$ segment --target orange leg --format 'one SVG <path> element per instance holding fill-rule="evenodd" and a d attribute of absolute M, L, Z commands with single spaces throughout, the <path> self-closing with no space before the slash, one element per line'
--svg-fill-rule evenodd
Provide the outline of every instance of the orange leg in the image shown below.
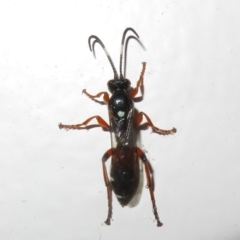
<path fill-rule="evenodd" d="M 143 64 L 142 70 L 140 76 L 139 81 L 138 79 L 137 84 L 135 88 L 134 87 L 130 93 L 130 96 L 132 99 L 137 95 L 138 91 L 138 89 L 142 87 L 143 85 L 144 74 L 145 72 L 146 66 L 146 62 L 141 63 Z"/>
<path fill-rule="evenodd" d="M 148 116 L 148 115 L 143 112 L 139 112 L 136 117 L 135 120 L 135 124 L 138 125 L 142 122 L 143 118 L 144 115 L 147 121 L 147 123 L 153 130 L 155 132 L 162 135 L 167 135 L 172 134 L 177 132 L 176 128 L 172 128 L 171 130 L 166 130 L 160 129 L 153 125 L 152 121 L 151 120 Z"/>
<path fill-rule="evenodd" d="M 61 123 L 59 124 L 59 128 L 61 129 L 63 128 L 67 130 L 72 129 L 76 130 L 87 129 L 91 127 L 92 126 L 96 126 L 94 125 L 88 125 L 88 124 L 91 120 L 95 118 L 96 119 L 98 123 L 97 125 L 98 125 L 108 130 L 109 130 L 110 126 L 99 116 L 94 116 L 92 117 L 91 117 L 84 121 L 83 123 L 74 125 L 65 125 Z"/>
<path fill-rule="evenodd" d="M 146 156 L 143 151 L 139 148 L 137 148 L 137 153 L 138 157 L 142 159 L 145 168 L 145 172 L 147 180 L 147 186 L 149 190 L 151 198 L 153 208 L 153 212 L 156 220 L 157 222 L 157 227 L 161 227 L 163 225 L 160 221 L 156 205 L 154 194 L 154 185 L 152 173 L 151 168 Z"/>
<path fill-rule="evenodd" d="M 101 92 L 95 95 L 92 95 L 88 93 L 87 92 L 85 88 L 82 92 L 83 93 L 85 93 L 90 99 L 95 100 L 97 98 L 101 97 L 103 94 L 103 101 L 104 103 L 108 103 L 109 101 L 109 96 L 107 92 Z M 101 103 L 103 102 L 101 101 L 100 101 Z"/>
<path fill-rule="evenodd" d="M 105 222 L 108 226 L 109 225 L 111 224 L 112 212 L 112 190 L 108 175 L 105 163 L 112 155 L 113 154 L 113 150 L 115 149 L 111 148 L 103 155 L 102 160 L 103 173 L 105 184 L 107 188 L 108 206 L 108 213 L 107 218 Z"/>

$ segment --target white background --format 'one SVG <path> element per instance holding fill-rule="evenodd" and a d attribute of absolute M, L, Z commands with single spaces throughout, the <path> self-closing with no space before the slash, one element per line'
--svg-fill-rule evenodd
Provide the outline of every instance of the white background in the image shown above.
<path fill-rule="evenodd" d="M 201 1 L 135 0 L 123 1 L 117 0 L 49 1 L 5 1 L 0 3 L 0 110 L 1 114 L 0 137 L 0 238 L 4 240 L 42 240 L 111 239 L 117 240 L 140 239 L 184 240 L 201 239 L 240 239 L 240 164 L 239 160 L 240 126 L 239 104 L 240 96 L 240 36 L 239 1 Z M 122 33 L 126 27 L 134 27 L 148 51 L 143 51 L 135 41 L 129 42 L 127 76 L 135 86 L 140 73 L 142 60 L 147 62 L 144 100 L 136 105 L 137 109 L 146 112 L 157 126 L 166 129 L 175 127 L 179 130 L 175 135 L 163 136 L 151 133 L 151 129 L 141 132 L 142 145 L 155 171 L 155 192 L 160 218 L 164 225 L 157 229 L 154 219 L 148 190 L 144 188 L 139 204 L 135 208 L 121 207 L 114 196 L 113 201 L 113 221 L 110 227 L 103 224 L 107 213 L 107 201 L 101 166 L 101 156 L 110 146 L 110 136 L 100 128 L 80 131 L 66 131 L 58 129 L 58 122 L 71 124 L 80 123 L 92 115 L 100 115 L 107 120 L 107 108 L 98 104 L 80 93 L 85 87 L 92 94 L 107 90 L 107 81 L 113 77 L 112 70 L 101 48 L 96 46 L 97 60 L 88 49 L 87 38 L 92 34 L 99 36 L 107 47 L 117 67 Z"/>

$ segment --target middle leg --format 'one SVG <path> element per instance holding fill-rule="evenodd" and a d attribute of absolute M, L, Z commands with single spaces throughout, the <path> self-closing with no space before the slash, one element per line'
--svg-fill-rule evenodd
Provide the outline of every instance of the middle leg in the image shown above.
<path fill-rule="evenodd" d="M 163 135 L 167 135 L 172 134 L 177 132 L 176 128 L 172 128 L 171 130 L 167 130 L 159 129 L 158 127 L 154 126 L 151 120 L 148 116 L 148 115 L 143 112 L 139 112 L 136 117 L 135 119 L 135 123 L 137 127 L 142 121 L 143 119 L 143 115 L 146 118 L 147 122 L 147 123 L 153 130 L 154 131 L 159 134 Z"/>
<path fill-rule="evenodd" d="M 61 129 L 63 128 L 67 130 L 72 129 L 76 130 L 87 129 L 93 125 L 88 125 L 88 124 L 91 120 L 95 118 L 96 119 L 98 123 L 97 125 L 102 127 L 108 130 L 109 130 L 110 126 L 109 125 L 104 119 L 99 116 L 94 116 L 92 117 L 91 117 L 86 120 L 82 123 L 80 124 L 70 125 L 66 125 L 61 123 L 59 124 L 59 128 Z"/>

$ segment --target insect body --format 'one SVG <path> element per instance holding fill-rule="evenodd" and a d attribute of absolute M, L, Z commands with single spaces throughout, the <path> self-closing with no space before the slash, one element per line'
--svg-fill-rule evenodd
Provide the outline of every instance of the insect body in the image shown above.
<path fill-rule="evenodd" d="M 135 88 L 131 88 L 131 82 L 125 78 L 126 66 L 126 53 L 128 41 L 132 38 L 136 40 L 142 45 L 137 34 L 133 28 L 127 28 L 123 33 L 121 45 L 120 60 L 120 77 L 118 74 L 111 58 L 101 40 L 94 35 L 90 36 L 88 41 L 90 49 L 95 54 L 95 50 L 94 48 L 96 43 L 100 44 L 107 56 L 113 70 L 114 78 L 108 82 L 108 88 L 112 95 L 110 98 L 108 92 L 101 92 L 95 95 L 91 95 L 84 89 L 83 91 L 90 99 L 95 100 L 102 97 L 104 102 L 108 105 L 109 117 L 109 124 L 99 116 L 94 116 L 89 118 L 80 124 L 72 125 L 59 124 L 59 128 L 70 129 L 85 129 L 89 128 L 89 124 L 93 119 L 97 120 L 99 126 L 110 131 L 111 135 L 111 141 L 112 145 L 110 149 L 103 155 L 102 160 L 103 173 L 105 184 L 107 188 L 108 202 L 108 215 L 105 224 L 110 225 L 112 214 L 112 190 L 113 190 L 119 202 L 122 206 L 126 206 L 132 199 L 135 194 L 139 184 L 140 173 L 139 166 L 139 159 L 141 159 L 144 164 L 148 187 L 152 201 L 153 211 L 155 218 L 159 227 L 162 225 L 159 218 L 155 201 L 153 185 L 153 178 L 151 168 L 144 152 L 136 145 L 137 139 L 136 129 L 140 124 L 145 116 L 147 123 L 153 130 L 155 132 L 162 135 L 166 135 L 175 133 L 177 129 L 173 128 L 170 130 L 163 130 L 154 126 L 150 118 L 143 112 L 136 113 L 133 103 L 137 94 L 139 89 L 143 86 L 143 79 L 146 66 L 145 61 L 143 64 L 142 72 Z M 111 156 L 111 162 L 110 177 L 109 179 L 105 163 Z M 122 69 L 123 50 L 125 50 L 124 55 L 124 75 Z M 135 35 L 131 35 L 126 38 L 127 31 L 131 31 Z"/>

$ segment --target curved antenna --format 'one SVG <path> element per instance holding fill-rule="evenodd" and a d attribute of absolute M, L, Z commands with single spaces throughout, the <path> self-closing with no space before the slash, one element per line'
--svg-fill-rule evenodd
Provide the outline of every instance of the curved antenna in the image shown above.
<path fill-rule="evenodd" d="M 124 75 L 123 75 L 125 79 L 126 75 L 126 71 L 127 57 L 127 51 L 128 43 L 130 39 L 135 39 L 141 46 L 144 50 L 146 50 L 144 46 L 140 40 L 134 36 L 132 35 L 130 35 L 126 40 L 124 51 Z"/>
<path fill-rule="evenodd" d="M 115 67 L 113 62 L 105 46 L 102 42 L 97 36 L 93 35 L 91 35 L 88 40 L 88 44 L 89 44 L 90 51 L 92 51 L 95 58 L 95 48 L 94 48 L 96 43 L 99 43 L 103 49 L 111 65 L 112 69 L 114 73 L 114 79 L 118 79 L 118 74 Z M 92 44 L 91 46 L 91 39 L 95 39 Z"/>
<path fill-rule="evenodd" d="M 128 31 L 132 31 L 137 37 L 138 39 L 139 37 L 139 36 L 136 31 L 132 28 L 126 28 L 124 32 L 123 32 L 121 44 L 120 57 L 120 78 L 123 78 L 122 69 L 122 65 L 123 51 L 125 39 L 126 35 Z"/>

